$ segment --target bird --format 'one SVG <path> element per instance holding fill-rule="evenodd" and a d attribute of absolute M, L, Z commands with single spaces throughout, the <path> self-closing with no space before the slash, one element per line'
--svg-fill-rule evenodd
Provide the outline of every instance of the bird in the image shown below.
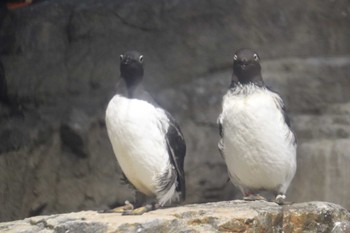
<path fill-rule="evenodd" d="M 229 89 L 223 97 L 222 102 L 222 111 L 217 120 L 219 128 L 220 139 L 218 144 L 219 150 L 226 164 L 230 180 L 241 192 L 244 200 L 259 200 L 267 199 L 259 194 L 264 192 L 274 196 L 272 200 L 279 204 L 285 203 L 286 196 L 286 192 L 296 172 L 296 153 L 297 143 L 295 135 L 290 126 L 290 123 L 283 100 L 278 94 L 265 85 L 261 73 L 260 56 L 252 49 L 247 48 L 238 50 L 234 53 L 233 60 L 233 71 L 231 83 Z"/>
<path fill-rule="evenodd" d="M 184 137 L 179 126 L 171 114 L 159 106 L 153 98 L 145 89 L 143 84 L 144 72 L 144 57 L 139 51 L 127 51 L 120 55 L 120 74 L 127 91 L 115 94 L 108 104 L 106 111 L 105 119 L 107 131 L 114 153 L 126 180 L 136 191 L 136 205 L 142 206 L 137 208 L 127 200 L 124 206 L 118 207 L 106 212 L 117 212 L 126 215 L 138 215 L 162 207 L 167 204 L 184 201 L 186 194 L 186 190 L 184 168 L 184 160 L 186 152 L 186 145 Z"/>

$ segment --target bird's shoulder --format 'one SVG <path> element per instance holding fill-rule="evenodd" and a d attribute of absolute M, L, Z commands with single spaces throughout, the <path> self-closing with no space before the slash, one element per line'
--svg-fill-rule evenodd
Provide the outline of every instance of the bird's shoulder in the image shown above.
<path fill-rule="evenodd" d="M 185 143 L 184 139 L 183 134 L 177 122 L 171 114 L 167 111 L 163 109 L 162 110 L 164 114 L 165 114 L 167 123 L 166 127 L 166 135 L 170 143 L 171 144 L 176 143 L 180 143 L 185 144 L 184 141 Z"/>
<path fill-rule="evenodd" d="M 278 109 L 281 113 L 283 116 L 284 121 L 288 128 L 289 134 L 288 132 L 288 137 L 290 141 L 293 145 L 297 145 L 297 141 L 295 133 L 291 126 L 290 118 L 289 117 L 287 112 L 287 108 L 282 98 L 278 92 L 274 91 L 271 87 L 267 87 L 267 89 L 270 93 Z"/>

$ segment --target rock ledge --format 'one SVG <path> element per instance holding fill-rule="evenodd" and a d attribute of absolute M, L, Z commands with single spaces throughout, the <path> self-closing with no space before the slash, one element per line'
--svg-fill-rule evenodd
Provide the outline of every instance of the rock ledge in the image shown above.
<path fill-rule="evenodd" d="M 335 204 L 324 202 L 314 202 L 298 203 L 290 205 L 280 206 L 274 203 L 262 201 L 248 202 L 235 200 L 237 201 L 230 201 L 200 204 L 194 204 L 171 208 L 161 209 L 147 213 L 141 216 L 122 216 L 119 214 L 101 214 L 95 211 L 85 211 L 73 213 L 45 216 L 38 216 L 11 222 L 0 223 L 0 232 L 7 233 L 25 233 L 37 232 L 41 233 L 92 232 L 96 233 L 115 232 L 283 232 L 350 232 L 350 215 L 348 211 L 340 206 Z"/>

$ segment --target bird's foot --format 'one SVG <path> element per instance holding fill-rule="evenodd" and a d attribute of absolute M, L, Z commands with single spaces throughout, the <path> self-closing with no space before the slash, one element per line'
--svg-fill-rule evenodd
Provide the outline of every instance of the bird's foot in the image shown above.
<path fill-rule="evenodd" d="M 266 201 L 266 198 L 258 194 L 254 195 L 255 194 L 251 194 L 247 195 L 243 197 L 243 200 L 247 201 L 251 201 L 262 200 Z"/>
<path fill-rule="evenodd" d="M 155 209 L 154 205 L 148 204 L 147 205 L 134 209 L 130 210 L 126 210 L 121 214 L 124 215 L 141 215 L 145 213 Z"/>
<path fill-rule="evenodd" d="M 255 195 L 256 200 L 255 198 L 255 200 L 266 201 L 266 198 L 263 196 L 259 194 Z"/>
<path fill-rule="evenodd" d="M 278 194 L 275 199 L 275 202 L 280 205 L 282 205 L 286 202 L 283 201 L 286 199 L 286 196 L 282 194 Z"/>
<path fill-rule="evenodd" d="M 125 201 L 125 205 L 123 206 L 117 207 L 113 209 L 110 209 L 101 211 L 101 213 L 122 213 L 122 214 L 127 211 L 131 211 L 134 210 L 134 206 L 128 201 Z"/>
<path fill-rule="evenodd" d="M 244 202 L 245 201 L 254 201 L 255 199 L 254 195 L 250 194 L 246 195 L 243 197 Z"/>

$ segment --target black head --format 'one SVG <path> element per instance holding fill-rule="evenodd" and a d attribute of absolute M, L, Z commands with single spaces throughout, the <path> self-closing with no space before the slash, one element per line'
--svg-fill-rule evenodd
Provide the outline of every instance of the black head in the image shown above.
<path fill-rule="evenodd" d="M 254 83 L 260 85 L 264 84 L 261 76 L 261 72 L 260 59 L 257 53 L 254 51 L 250 49 L 241 49 L 237 51 L 236 51 L 233 57 L 233 81 L 239 82 L 242 84 Z"/>
<path fill-rule="evenodd" d="M 125 81 L 127 85 L 128 86 L 132 86 L 137 84 L 141 82 L 143 77 L 144 70 L 143 69 L 143 55 L 136 51 L 128 51 L 123 54 L 120 55 L 120 68 L 121 76 Z"/>

